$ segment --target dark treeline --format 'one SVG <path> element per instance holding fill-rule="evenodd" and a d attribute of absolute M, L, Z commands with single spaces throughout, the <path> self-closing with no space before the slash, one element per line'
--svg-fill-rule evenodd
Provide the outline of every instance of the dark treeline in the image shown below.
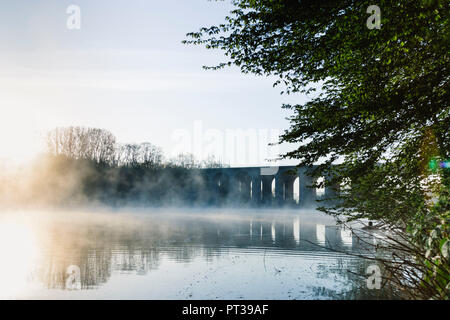
<path fill-rule="evenodd" d="M 55 202 L 60 205 L 91 203 L 114 206 L 137 205 L 153 205 L 157 206 L 170 205 L 193 204 L 198 201 L 203 202 L 198 191 L 203 189 L 203 180 L 198 171 L 178 166 L 166 166 L 150 167 L 146 165 L 121 166 L 95 162 L 91 160 L 69 158 L 65 156 L 52 156 L 46 159 L 45 164 L 51 170 L 44 170 L 46 176 L 38 184 L 48 189 L 44 191 L 50 195 L 55 195 Z M 43 189 L 35 188 L 38 192 Z M 34 199 L 39 199 L 38 194 Z"/>
<path fill-rule="evenodd" d="M 181 154 L 173 158 L 165 160 L 162 149 L 150 143 L 132 144 L 119 144 L 112 133 L 102 129 L 75 127 L 53 129 L 47 135 L 47 152 L 35 162 L 22 171 L 0 176 L 3 181 L 0 193 L 0 202 L 8 204 L 74 206 L 91 204 L 113 206 L 170 206 L 204 204 L 208 202 L 205 192 L 205 182 L 198 169 L 224 166 L 211 155 L 206 161 L 197 161 L 192 154 Z"/>

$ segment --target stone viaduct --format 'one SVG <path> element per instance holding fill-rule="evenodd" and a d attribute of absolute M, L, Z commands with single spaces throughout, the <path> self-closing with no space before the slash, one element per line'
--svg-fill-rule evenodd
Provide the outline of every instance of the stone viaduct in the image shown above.
<path fill-rule="evenodd" d="M 316 193 L 316 189 L 308 187 L 314 182 L 310 176 L 306 175 L 306 169 L 298 168 L 294 166 L 282 166 L 278 167 L 252 167 L 222 168 L 200 169 L 205 181 L 208 197 L 207 201 L 211 204 L 215 205 L 234 204 L 247 204 L 257 206 L 289 206 L 310 207 L 315 205 L 315 200 L 319 198 Z M 337 188 L 333 188 L 326 184 L 323 197 L 328 198 L 335 196 Z M 298 189 L 299 193 L 298 202 L 294 199 L 294 183 L 299 183 Z M 275 181 L 275 189 L 273 193 L 273 181 Z"/>

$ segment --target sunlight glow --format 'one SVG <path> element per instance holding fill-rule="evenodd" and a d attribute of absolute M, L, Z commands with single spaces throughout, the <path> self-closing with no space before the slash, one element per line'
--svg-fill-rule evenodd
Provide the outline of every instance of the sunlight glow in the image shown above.
<path fill-rule="evenodd" d="M 34 235 L 30 227 L 19 223 L 9 221 L 0 223 L 0 252 L 2 257 L 0 265 L 0 298 L 14 298 L 19 294 L 23 293 L 28 283 L 28 277 L 30 276 L 34 266 L 38 251 Z"/>

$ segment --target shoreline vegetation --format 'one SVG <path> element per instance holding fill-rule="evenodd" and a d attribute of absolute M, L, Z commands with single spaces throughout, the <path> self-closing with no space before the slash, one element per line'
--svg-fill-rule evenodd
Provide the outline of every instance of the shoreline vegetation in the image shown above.
<path fill-rule="evenodd" d="M 450 148 L 449 65 L 449 2 L 441 0 L 423 0 L 385 1 L 375 6 L 370 0 L 352 1 L 301 1 L 267 0 L 259 1 L 233 0 L 233 8 L 223 20 L 189 33 L 183 43 L 203 47 L 208 50 L 218 50 L 224 54 L 224 60 L 205 69 L 218 70 L 232 66 L 240 69 L 242 73 L 273 77 L 282 94 L 307 94 L 308 100 L 294 104 L 286 104 L 281 107 L 292 111 L 290 126 L 280 138 L 280 143 L 296 143 L 300 145 L 281 157 L 298 160 L 299 166 L 307 166 L 326 159 L 314 172 L 319 176 L 332 176 L 334 185 L 348 185 L 336 206 L 321 206 L 322 211 L 337 217 L 344 223 L 354 220 L 367 219 L 382 224 L 384 229 L 397 235 L 388 241 L 376 244 L 376 248 L 390 248 L 394 252 L 390 260 L 376 260 L 384 266 L 384 280 L 395 284 L 411 299 L 450 299 Z M 333 167 L 337 159 L 342 159 L 341 165 Z"/>
<path fill-rule="evenodd" d="M 174 158 L 165 160 L 161 149 L 149 143 L 135 144 L 117 144 L 114 136 L 106 130 L 80 127 L 56 128 L 48 133 L 47 150 L 32 163 L 20 170 L 16 170 L 12 173 L 4 172 L 0 177 L 0 203 L 7 205 L 47 206 L 74 207 L 84 205 L 90 205 L 111 207 L 136 206 L 187 206 L 197 204 L 207 204 L 205 195 L 199 194 L 198 190 L 204 190 L 204 182 L 198 170 L 202 168 L 220 168 L 226 166 L 211 157 L 204 161 L 197 161 L 192 154 L 181 154 Z"/>

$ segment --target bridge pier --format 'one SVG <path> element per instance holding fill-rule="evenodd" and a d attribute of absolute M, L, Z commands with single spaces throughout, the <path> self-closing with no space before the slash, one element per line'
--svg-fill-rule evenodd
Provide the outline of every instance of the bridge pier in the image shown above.
<path fill-rule="evenodd" d="M 284 196 L 284 179 L 283 175 L 279 172 L 278 173 L 275 177 L 275 201 L 276 205 L 280 206 L 283 204 Z"/>
<path fill-rule="evenodd" d="M 205 182 L 206 188 L 203 193 L 206 200 L 209 205 L 217 205 L 218 186 L 213 176 L 208 175 L 205 179 Z"/>
<path fill-rule="evenodd" d="M 250 203 L 251 191 L 251 178 L 248 176 L 240 176 L 242 177 L 237 177 L 238 181 L 239 199 L 240 202 L 246 204 Z"/>
<path fill-rule="evenodd" d="M 299 205 L 307 207 L 312 206 L 315 204 L 316 196 L 316 190 L 317 189 L 309 187 L 316 181 L 311 177 L 309 176 L 304 173 L 303 172 L 300 176 L 300 184 L 299 191 L 300 189 L 299 201 Z"/>
<path fill-rule="evenodd" d="M 287 205 L 291 205 L 295 204 L 294 199 L 294 183 L 298 175 L 294 175 L 288 170 L 282 170 L 281 168 L 275 177 L 276 180 L 275 185 L 275 198 L 276 202 L 275 203 L 279 206 Z"/>
<path fill-rule="evenodd" d="M 254 205 L 258 205 L 260 204 L 262 199 L 261 186 L 262 180 L 260 176 L 254 176 L 252 179 L 252 202 Z"/>
<path fill-rule="evenodd" d="M 261 176 L 262 184 L 262 203 L 265 205 L 271 205 L 272 203 L 273 198 L 272 191 L 272 182 L 274 178 L 274 176 Z"/>
<path fill-rule="evenodd" d="M 286 176 L 285 178 L 284 193 L 285 191 L 284 202 L 286 204 L 291 205 L 295 203 L 294 200 L 294 185 L 295 179 L 298 177 L 294 176 Z"/>
<path fill-rule="evenodd" d="M 315 199 L 317 198 L 316 189 L 309 187 L 314 183 L 314 179 L 307 175 L 305 167 L 299 169 L 294 166 L 281 166 L 270 175 L 263 175 L 260 167 L 236 168 L 222 168 L 200 169 L 201 174 L 205 175 L 204 189 L 202 197 L 208 203 L 213 205 L 236 204 L 241 204 L 258 206 L 262 205 L 266 206 L 277 205 L 275 206 L 291 205 L 295 205 L 294 194 L 294 182 L 299 178 L 299 207 L 311 207 L 316 205 Z M 338 195 L 339 190 L 338 186 L 332 185 L 329 178 L 326 178 L 325 187 L 325 197 L 334 197 Z M 272 193 L 272 184 L 275 178 L 275 194 Z M 296 172 L 296 174 L 291 174 L 291 172 Z"/>

